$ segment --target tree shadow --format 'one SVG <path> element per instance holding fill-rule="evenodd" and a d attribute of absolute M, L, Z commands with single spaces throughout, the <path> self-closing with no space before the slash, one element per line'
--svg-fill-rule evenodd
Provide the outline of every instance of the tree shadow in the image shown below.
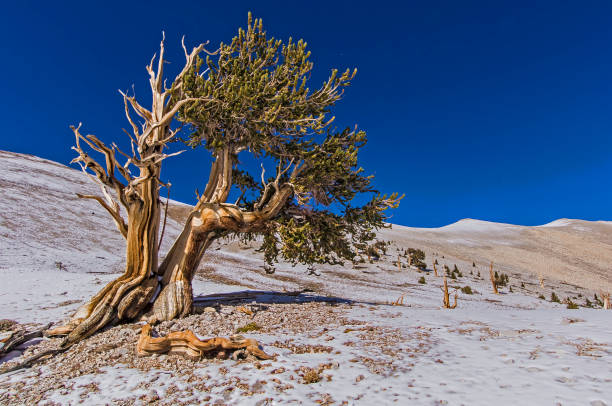
<path fill-rule="evenodd" d="M 358 303 L 373 304 L 373 303 L 360 302 L 344 298 L 324 296 L 319 295 L 309 290 L 305 290 L 293 292 L 273 291 L 264 291 L 246 290 L 237 292 L 213 294 L 194 297 L 193 302 L 195 309 L 201 309 L 208 307 L 214 307 L 220 305 L 229 305 L 248 304 L 252 303 L 259 304 L 296 304 L 311 303 L 350 304 Z"/>

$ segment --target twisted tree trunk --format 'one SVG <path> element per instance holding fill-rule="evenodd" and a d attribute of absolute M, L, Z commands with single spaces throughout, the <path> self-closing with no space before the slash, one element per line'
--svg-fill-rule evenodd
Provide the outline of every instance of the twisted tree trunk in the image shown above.
<path fill-rule="evenodd" d="M 151 311 L 147 316 L 148 322 L 155 322 L 185 316 L 192 311 L 193 296 L 191 284 L 198 266 L 207 249 L 213 241 L 225 232 L 254 232 L 264 230 L 267 221 L 275 215 L 292 193 L 292 186 L 283 185 L 269 200 L 262 209 L 251 212 L 244 211 L 233 205 L 221 203 L 213 203 L 199 204 L 189 217 L 183 230 L 157 271 L 157 275 L 161 277 L 161 292 L 154 302 Z"/>
<path fill-rule="evenodd" d="M 93 135 L 81 136 L 80 127 L 72 127 L 77 142 L 73 149 L 79 154 L 72 163 L 79 163 L 86 174 L 100 185 L 104 198 L 91 195 L 79 195 L 79 197 L 95 199 L 110 213 L 119 230 L 126 240 L 126 264 L 124 273 L 106 286 L 78 310 L 64 326 L 48 331 L 48 335 L 67 335 L 61 346 L 65 348 L 92 334 L 109 324 L 138 317 L 146 311 L 160 289 L 160 284 L 178 286 L 180 281 L 158 278 L 158 237 L 160 221 L 160 208 L 159 189 L 163 184 L 160 180 L 162 161 L 166 158 L 179 153 L 167 154 L 163 152 L 169 142 L 173 140 L 179 130 L 172 130 L 170 126 L 180 108 L 190 103 L 204 99 L 186 97 L 183 93 L 183 78 L 195 64 L 197 56 L 204 50 L 204 44 L 200 44 L 189 53 L 183 43 L 186 61 L 185 65 L 168 89 L 165 85 L 163 72 L 164 62 L 164 44 L 162 40 L 155 70 L 155 55 L 147 67 L 152 94 L 152 108 L 147 109 L 138 103 L 135 98 L 122 92 L 126 116 L 132 128 L 132 134 L 126 131 L 131 141 L 132 155 L 126 154 L 114 144 L 110 148 Z M 105 168 L 80 147 L 82 141 L 92 149 L 104 155 Z M 139 127 L 131 116 L 130 107 L 145 122 Z M 127 158 L 125 165 L 118 164 L 116 152 Z M 121 215 L 119 202 L 127 211 L 127 224 Z M 139 172 L 137 177 L 132 176 L 130 166 L 135 166 Z M 182 287 L 191 295 L 190 283 Z M 115 192 L 114 197 L 109 193 L 109 189 Z M 126 182 L 122 181 L 116 174 L 120 175 Z"/>
<path fill-rule="evenodd" d="M 126 240 L 126 264 L 124 274 L 108 284 L 86 303 L 80 307 L 67 324 L 54 330 L 48 331 L 50 335 L 67 335 L 62 345 L 68 346 L 92 334 L 114 320 L 126 320 L 138 316 L 145 308 L 155 293 L 158 283 L 157 277 L 151 275 L 151 270 L 157 269 L 157 246 L 160 212 L 160 204 L 157 194 L 158 186 L 155 173 L 151 173 L 139 186 L 139 193 L 142 198 L 131 202 L 128 214 L 128 228 Z"/>

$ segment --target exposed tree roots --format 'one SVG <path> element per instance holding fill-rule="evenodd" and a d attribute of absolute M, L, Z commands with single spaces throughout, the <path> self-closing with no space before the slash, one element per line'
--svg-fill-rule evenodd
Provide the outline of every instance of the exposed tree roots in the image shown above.
<path fill-rule="evenodd" d="M 42 328 L 27 332 L 28 331 L 14 331 L 3 333 L 3 336 L 0 340 L 0 356 L 5 355 L 19 345 L 35 338 L 42 337 L 51 325 L 50 323 Z M 7 373 L 29 367 L 42 358 L 62 352 L 64 349 L 52 349 L 40 352 L 29 357 L 20 363 L 9 368 L 3 369 L 0 373 Z"/>
<path fill-rule="evenodd" d="M 251 355 L 259 359 L 266 360 L 275 358 L 262 350 L 257 340 L 237 335 L 229 338 L 217 337 L 201 340 L 191 331 L 173 332 L 164 337 L 153 337 L 151 324 L 146 324 L 142 328 L 136 348 L 137 353 L 144 356 L 155 354 L 179 354 L 194 359 L 199 359 L 205 356 L 220 358 L 226 358 L 231 357 L 235 359 Z M 39 361 L 66 351 L 71 347 L 61 347 L 45 350 L 32 355 L 16 365 L 1 370 L 0 374 L 8 373 L 30 367 Z M 31 333 L 19 336 L 29 339 L 42 336 L 44 328 Z M 2 348 L 14 348 L 16 345 L 6 346 Z M 10 339 L 1 341 L 6 344 Z M 10 340 L 11 344 L 17 340 Z"/>
<path fill-rule="evenodd" d="M 53 356 L 59 353 L 63 352 L 67 350 L 67 348 L 59 348 L 55 349 L 51 349 L 42 351 L 27 358 L 24 361 L 9 368 L 4 369 L 0 371 L 0 375 L 1 374 L 9 373 L 18 370 L 31 367 L 33 365 L 38 361 L 49 356 Z"/>
<path fill-rule="evenodd" d="M 36 330 L 28 332 L 24 331 L 12 331 L 4 333 L 0 340 L 0 356 L 1 356 L 9 352 L 14 348 L 32 339 L 43 336 L 44 331 L 48 329 L 52 325 L 48 323 L 48 325 Z"/>

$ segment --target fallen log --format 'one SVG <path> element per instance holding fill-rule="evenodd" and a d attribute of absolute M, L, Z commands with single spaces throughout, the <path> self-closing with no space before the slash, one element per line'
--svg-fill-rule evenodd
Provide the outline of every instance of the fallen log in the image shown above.
<path fill-rule="evenodd" d="M 204 340 L 200 340 L 194 333 L 188 330 L 179 332 L 173 332 L 163 337 L 152 337 L 152 328 L 150 324 L 143 325 L 137 345 L 137 354 L 142 355 L 161 354 L 168 353 L 170 354 L 175 353 L 198 359 L 207 354 L 213 354 L 217 356 L 224 357 L 228 356 L 228 350 L 242 350 L 246 353 L 265 360 L 274 358 L 274 356 L 269 355 L 259 348 L 259 344 L 256 340 L 242 337 L 243 336 L 234 336 L 229 338 L 217 337 Z"/>

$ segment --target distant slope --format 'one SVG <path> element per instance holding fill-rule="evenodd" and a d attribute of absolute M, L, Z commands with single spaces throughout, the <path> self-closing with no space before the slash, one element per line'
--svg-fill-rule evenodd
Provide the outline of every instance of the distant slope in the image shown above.
<path fill-rule="evenodd" d="M 0 151 L 0 186 L 3 192 L 0 198 L 0 270 L 10 268 L 41 270 L 54 270 L 56 262 L 62 262 L 69 272 L 117 273 L 122 270 L 124 242 L 106 212 L 93 201 L 78 199 L 76 193 L 98 193 L 98 187 L 80 171 L 33 156 Z M 602 288 L 612 291 L 612 222 L 596 222 L 563 219 L 538 227 L 528 227 L 466 219 L 444 227 L 429 229 L 398 226 L 380 231 L 380 238 L 394 241 L 396 246 L 422 248 L 426 253 L 428 266 L 437 258 L 440 264 L 457 265 L 464 271 L 488 272 L 488 264 L 493 261 L 497 270 L 521 275 L 535 283 L 538 275 L 596 290 Z M 385 294 L 394 295 L 400 291 L 397 276 L 390 276 L 381 271 L 394 270 L 396 257 L 394 245 L 380 263 L 362 265 L 358 269 L 323 266 L 317 268 L 324 273 L 320 277 L 308 276 L 305 267 L 279 264 L 273 276 L 262 271 L 263 257 L 253 249 L 258 245 L 245 246 L 238 243 L 221 241 L 213 245 L 201 263 L 198 277 L 224 284 L 261 289 L 294 289 L 308 287 L 323 293 L 337 295 L 358 294 L 373 300 Z M 162 251 L 166 251 L 181 229 L 181 223 L 189 211 L 189 205 L 171 201 Z M 478 266 L 472 269 L 472 261 Z"/>
<path fill-rule="evenodd" d="M 121 270 L 124 252 L 124 240 L 117 231 L 107 212 L 94 201 L 78 198 L 75 193 L 100 194 L 99 187 L 82 172 L 51 161 L 28 155 L 0 151 L 0 187 L 2 191 L 0 198 L 0 269 L 14 266 L 35 270 L 55 268 L 55 263 L 60 262 L 70 271 L 82 272 L 93 271 L 117 272 Z M 166 249 L 178 232 L 178 225 L 172 218 L 167 225 Z"/>
<path fill-rule="evenodd" d="M 382 235 L 403 245 L 420 247 L 428 253 L 434 253 L 463 262 L 467 266 L 475 262 L 482 268 L 492 260 L 496 267 L 509 271 L 535 275 L 542 275 L 546 278 L 553 278 L 593 289 L 605 288 L 609 290 L 612 286 L 612 221 L 592 221 L 561 219 L 542 226 L 530 227 L 496 223 L 469 219 L 465 219 L 447 226 L 434 229 L 427 229 L 393 226 L 393 230 L 383 231 Z"/>

